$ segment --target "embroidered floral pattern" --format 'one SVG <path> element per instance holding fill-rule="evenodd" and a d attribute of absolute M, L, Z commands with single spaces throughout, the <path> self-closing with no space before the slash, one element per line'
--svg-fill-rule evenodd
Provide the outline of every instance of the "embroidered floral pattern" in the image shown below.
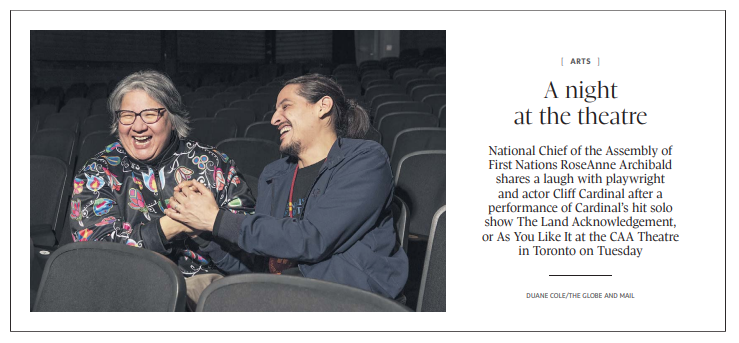
<path fill-rule="evenodd" d="M 84 184 L 85 186 L 85 181 L 81 179 L 77 178 L 75 178 L 73 184 L 73 194 L 80 194 L 83 190 Z"/>
<path fill-rule="evenodd" d="M 133 172 L 132 173 L 132 179 L 135 184 L 137 184 L 140 190 L 143 190 L 143 184 L 140 179 L 137 178 Z"/>
<path fill-rule="evenodd" d="M 93 209 L 95 214 L 95 215 L 100 216 L 107 214 L 115 203 L 112 199 L 105 198 L 102 198 L 95 200 Z"/>
<path fill-rule="evenodd" d="M 121 148 L 121 144 L 119 142 L 115 142 L 111 144 L 110 144 L 105 148 L 105 152 L 109 153 L 115 150 L 117 150 L 117 148 Z"/>
<path fill-rule="evenodd" d="M 253 203 L 245 198 L 247 191 L 235 187 L 233 180 L 237 179 L 237 169 L 225 161 L 232 163 L 226 155 L 214 149 L 187 140 L 180 143 L 180 147 L 156 165 L 142 164 L 130 158 L 120 143 L 115 142 L 105 147 L 105 151 L 97 154 L 91 159 L 73 180 L 73 195 L 70 205 L 69 215 L 73 223 L 72 233 L 74 241 L 110 241 L 137 247 L 147 248 L 147 241 L 143 240 L 142 231 L 153 229 L 152 221 L 161 218 L 165 209 L 170 208 L 169 199 L 175 185 L 187 180 L 196 180 L 206 185 L 212 192 L 218 204 L 223 208 L 239 214 L 245 214 L 244 206 Z M 182 237 L 172 240 L 173 250 L 168 257 L 176 260 L 183 274 L 189 276 L 208 271 L 212 262 L 197 250 L 197 245 Z"/>
<path fill-rule="evenodd" d="M 88 238 L 92 235 L 93 231 L 89 229 L 84 229 L 82 230 L 77 232 L 75 241 L 79 242 L 83 242 L 88 240 Z"/>
<path fill-rule="evenodd" d="M 205 169 L 208 161 L 208 157 L 206 155 L 202 155 L 198 157 L 197 156 L 192 159 L 192 162 L 197 165 L 200 170 Z"/>
<path fill-rule="evenodd" d="M 107 168 L 103 167 L 104 172 L 105 172 L 108 177 L 109 184 L 113 190 L 118 191 L 120 191 L 121 187 L 121 183 L 117 180 L 117 175 L 111 173 Z"/>
<path fill-rule="evenodd" d="M 115 166 L 119 165 L 121 161 L 121 158 L 117 156 L 110 157 L 108 156 L 102 155 L 104 156 L 100 156 L 105 159 L 110 165 Z"/>
<path fill-rule="evenodd" d="M 150 168 L 148 168 L 148 173 L 143 173 L 144 184 L 150 191 L 154 193 L 158 193 L 157 185 L 156 183 L 156 179 L 154 176 L 154 171 Z"/>
<path fill-rule="evenodd" d="M 130 234 L 132 230 L 132 229 L 131 225 L 127 222 L 124 222 L 122 226 L 125 232 Z"/>
<path fill-rule="evenodd" d="M 99 223 L 95 224 L 95 226 L 102 226 L 114 223 L 116 221 L 115 217 L 110 216 L 110 217 L 103 218 Z"/>
<path fill-rule="evenodd" d="M 81 200 L 73 199 L 70 205 L 71 209 L 70 218 L 74 219 L 79 221 L 81 218 L 81 214 L 80 201 Z"/>
<path fill-rule="evenodd" d="M 184 181 L 192 179 L 191 178 L 193 173 L 194 173 L 191 169 L 184 167 L 180 167 L 176 169 L 175 174 L 175 179 L 178 184 Z"/>
<path fill-rule="evenodd" d="M 225 186 L 226 182 L 223 175 L 221 168 L 216 168 L 214 174 L 214 178 L 216 183 L 216 187 L 218 191 L 222 191 Z"/>
<path fill-rule="evenodd" d="M 105 185 L 105 183 L 102 177 L 92 176 L 90 176 L 86 174 L 87 181 L 86 186 L 90 191 L 95 192 L 96 192 Z"/>
<path fill-rule="evenodd" d="M 187 249 L 182 251 L 184 255 L 196 261 L 202 265 L 205 265 L 209 263 L 207 259 L 203 258 L 201 255 Z"/>

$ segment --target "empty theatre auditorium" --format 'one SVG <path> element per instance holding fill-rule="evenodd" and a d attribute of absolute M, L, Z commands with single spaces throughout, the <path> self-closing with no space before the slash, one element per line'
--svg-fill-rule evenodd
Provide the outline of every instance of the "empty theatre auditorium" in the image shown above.
<path fill-rule="evenodd" d="M 30 307 L 33 312 L 146 311 L 315 312 L 445 311 L 446 117 L 445 31 L 30 31 L 31 237 Z"/>

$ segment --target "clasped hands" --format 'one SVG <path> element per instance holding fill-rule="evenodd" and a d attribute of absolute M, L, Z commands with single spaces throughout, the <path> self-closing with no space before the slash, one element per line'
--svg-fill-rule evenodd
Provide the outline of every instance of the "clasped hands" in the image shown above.
<path fill-rule="evenodd" d="M 168 217 L 162 217 L 160 223 L 164 232 L 168 239 L 175 236 L 180 233 L 184 233 L 190 236 L 196 236 L 205 231 L 212 231 L 219 209 L 211 192 L 205 185 L 193 180 L 187 180 L 174 187 L 174 194 L 169 200 L 169 206 L 163 213 Z"/>

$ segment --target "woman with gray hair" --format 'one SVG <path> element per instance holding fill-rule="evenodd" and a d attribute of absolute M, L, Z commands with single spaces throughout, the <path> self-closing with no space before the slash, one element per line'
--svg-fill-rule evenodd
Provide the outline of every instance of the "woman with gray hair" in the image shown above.
<path fill-rule="evenodd" d="M 253 211 L 254 200 L 247 185 L 242 179 L 233 160 L 213 148 L 188 139 L 188 113 L 175 86 L 167 76 L 157 71 L 140 71 L 132 74 L 120 81 L 109 97 L 108 107 L 111 117 L 111 131 L 118 139 L 85 163 L 74 179 L 70 213 L 73 241 L 110 241 L 153 250 L 168 257 L 178 264 L 186 277 L 218 270 L 218 263 L 236 263 L 232 261 L 209 261 L 208 257 L 200 252 L 200 248 L 215 243 L 200 237 L 190 228 L 163 215 L 175 186 L 184 180 L 197 180 L 210 190 L 221 208 L 234 213 L 245 214 Z M 247 255 L 241 254 L 241 267 L 246 272 L 255 261 Z"/>

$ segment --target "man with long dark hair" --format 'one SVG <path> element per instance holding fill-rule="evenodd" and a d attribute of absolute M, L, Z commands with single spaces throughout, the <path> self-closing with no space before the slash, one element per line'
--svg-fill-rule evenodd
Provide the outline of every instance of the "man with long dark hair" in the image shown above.
<path fill-rule="evenodd" d="M 338 84 L 329 78 L 318 75 L 306 75 L 287 81 L 278 96 L 272 123 L 280 133 L 280 150 L 289 156 L 272 163 L 265 168 L 259 179 L 256 214 L 246 216 L 219 209 L 205 188 L 197 182 L 187 181 L 177 186 L 166 215 L 196 230 L 212 232 L 215 242 L 220 238 L 235 243 L 247 252 L 269 257 L 267 269 L 272 273 L 299 275 L 353 286 L 392 298 L 396 297 L 404 287 L 408 273 L 408 259 L 396 240 L 390 208 L 393 195 L 393 182 L 387 154 L 378 143 L 362 139 L 370 125 L 366 111 L 353 100 L 347 100 Z M 231 258 L 215 247 L 205 246 L 203 250 L 214 249 L 212 259 Z M 237 261 L 233 271 L 238 272 Z"/>

